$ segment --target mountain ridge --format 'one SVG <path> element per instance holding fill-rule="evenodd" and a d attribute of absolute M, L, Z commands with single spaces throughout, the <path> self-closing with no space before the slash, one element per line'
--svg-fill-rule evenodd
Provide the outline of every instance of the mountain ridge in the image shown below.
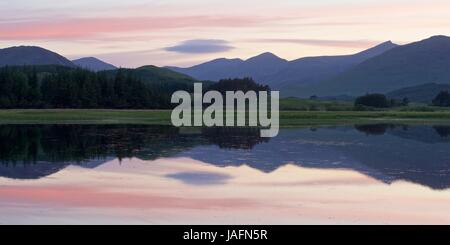
<path fill-rule="evenodd" d="M 291 96 L 296 95 L 295 92 L 303 87 L 331 78 L 349 69 L 366 60 L 381 54 L 399 46 L 389 41 L 387 41 L 373 47 L 354 54 L 347 55 L 306 57 L 291 61 L 288 68 L 281 71 L 273 77 L 269 78 L 275 82 L 268 84 L 279 90 L 285 95 L 282 96 Z"/>
<path fill-rule="evenodd" d="M 245 60 L 239 59 L 231 59 L 221 58 L 212 60 L 201 64 L 186 68 L 168 67 L 168 68 L 178 72 L 183 73 L 200 80 L 206 80 L 217 81 L 222 79 L 233 78 L 251 77 L 259 83 L 271 86 L 274 89 L 282 90 L 282 96 L 287 97 L 287 96 L 296 95 L 287 93 L 294 87 L 317 82 L 329 78 L 342 72 L 356 64 L 398 46 L 390 41 L 386 41 L 376 46 L 351 55 L 328 56 L 306 57 L 297 59 L 290 61 L 283 59 L 270 52 L 263 53 Z"/>
<path fill-rule="evenodd" d="M 440 35 L 431 37 L 423 40 L 400 46 L 390 50 L 380 55 L 367 60 L 361 63 L 355 67 L 331 79 L 322 82 L 315 87 L 309 88 L 302 95 L 312 94 L 325 95 L 345 94 L 352 96 L 367 93 L 384 93 L 408 87 L 429 83 L 435 83 L 446 84 L 450 83 L 450 37 Z"/>

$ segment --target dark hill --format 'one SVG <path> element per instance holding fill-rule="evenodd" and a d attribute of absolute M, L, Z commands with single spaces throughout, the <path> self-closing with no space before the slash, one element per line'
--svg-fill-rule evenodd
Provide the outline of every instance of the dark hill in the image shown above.
<path fill-rule="evenodd" d="M 10 66 L 33 65 L 57 65 L 71 67 L 76 67 L 71 61 L 60 55 L 56 53 L 46 49 L 38 47 L 32 46 L 19 46 L 17 47 L 13 47 L 2 49 L 0 49 L 0 66 Z"/>

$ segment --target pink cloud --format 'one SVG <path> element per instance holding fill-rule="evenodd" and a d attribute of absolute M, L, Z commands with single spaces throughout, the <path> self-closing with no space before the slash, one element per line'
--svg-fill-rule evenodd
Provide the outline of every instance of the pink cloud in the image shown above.
<path fill-rule="evenodd" d="M 185 16 L 181 17 L 138 17 L 116 18 L 88 18 L 68 19 L 57 21 L 34 21 L 14 23 L 0 23 L 0 38 L 10 40 L 34 40 L 80 38 L 88 38 L 99 34 L 116 33 L 122 33 L 140 31 L 156 31 L 168 29 L 199 27 L 237 27 L 245 25 L 252 25 L 264 22 L 270 20 L 266 18 L 251 16 L 252 17 L 226 16 Z"/>

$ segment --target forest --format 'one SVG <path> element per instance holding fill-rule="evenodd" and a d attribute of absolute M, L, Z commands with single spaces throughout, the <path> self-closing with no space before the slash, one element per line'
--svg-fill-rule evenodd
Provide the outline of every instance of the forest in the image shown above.
<path fill-rule="evenodd" d="M 136 69 L 119 69 L 111 71 L 94 72 L 78 68 L 71 68 L 59 66 L 9 66 L 0 68 L 0 109 L 97 109 L 169 109 L 175 107 L 170 102 L 170 98 L 175 91 L 181 90 L 193 92 L 193 84 L 198 81 L 177 73 L 170 72 L 163 68 L 150 67 L 144 67 Z M 205 81 L 202 82 L 206 90 L 217 90 L 221 92 L 228 90 L 241 90 L 245 92 L 249 90 L 261 91 L 271 89 L 266 86 L 259 85 L 249 78 L 223 80 L 217 83 Z"/>
<path fill-rule="evenodd" d="M 152 83 L 146 82 L 134 73 L 132 69 L 119 69 L 113 73 L 109 72 L 93 72 L 86 70 L 55 66 L 15 66 L 0 68 L 0 108 L 6 109 L 15 108 L 39 109 L 44 108 L 81 108 L 85 109 L 98 108 L 125 109 L 164 109 L 171 108 L 170 97 L 173 92 L 181 89 L 186 90 L 193 89 L 186 83 L 176 82 Z"/>

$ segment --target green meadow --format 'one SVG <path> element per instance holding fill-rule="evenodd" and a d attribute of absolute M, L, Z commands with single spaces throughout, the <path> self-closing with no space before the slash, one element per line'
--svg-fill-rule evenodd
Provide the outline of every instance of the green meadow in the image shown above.
<path fill-rule="evenodd" d="M 328 101 L 312 100 L 292 98 L 280 99 L 280 122 L 282 127 L 317 125 L 351 124 L 356 123 L 423 123 L 450 124 L 450 109 L 438 107 L 433 107 L 421 104 L 412 104 L 408 106 L 379 110 L 356 111 L 352 102 Z M 0 124 L 138 124 L 161 125 L 170 125 L 171 110 L 121 110 L 99 109 L 13 109 L 11 110 L 0 110 Z"/>
<path fill-rule="evenodd" d="M 137 124 L 160 125 L 170 125 L 171 110 L 78 110 L 40 109 L 38 110 L 0 110 L 0 124 Z M 352 124 L 357 123 L 423 123 L 450 124 L 450 111 L 445 110 L 439 111 L 411 111 L 390 110 L 386 111 L 280 111 L 280 122 L 282 127 L 317 125 Z"/>

